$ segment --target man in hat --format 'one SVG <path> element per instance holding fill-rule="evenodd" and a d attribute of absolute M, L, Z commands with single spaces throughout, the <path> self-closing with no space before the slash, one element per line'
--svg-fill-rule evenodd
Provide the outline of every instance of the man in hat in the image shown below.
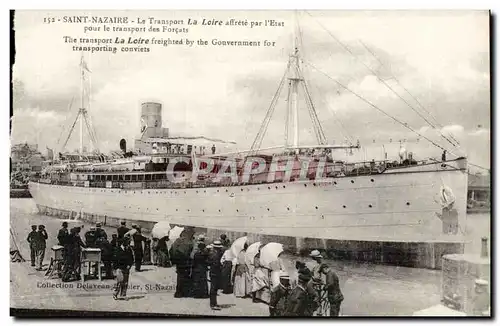
<path fill-rule="evenodd" d="M 320 250 L 313 250 L 309 255 L 312 259 L 314 261 L 312 271 L 312 276 L 313 280 L 317 282 L 321 282 L 321 274 L 319 270 L 320 265 L 322 264 L 323 258 L 323 257 L 319 251 Z"/>
<path fill-rule="evenodd" d="M 228 239 L 226 234 L 221 234 L 220 236 L 220 240 L 222 245 L 226 250 L 230 248 L 230 244 L 231 244 L 230 240 Z"/>
<path fill-rule="evenodd" d="M 208 260 L 208 264 L 210 269 L 209 276 L 210 274 L 210 289 L 209 293 L 210 299 L 210 307 L 214 310 L 221 310 L 220 306 L 218 306 L 217 301 L 217 292 L 220 286 L 221 272 L 221 260 L 223 253 L 223 246 L 220 240 L 216 240 L 212 245 Z"/>
<path fill-rule="evenodd" d="M 102 239 L 108 240 L 107 235 L 107 234 L 103 228 L 102 230 L 102 224 L 100 223 L 96 223 L 96 228 L 95 232 L 96 236 L 96 241 L 98 242 Z"/>
<path fill-rule="evenodd" d="M 269 304 L 269 308 L 270 316 L 273 317 L 285 316 L 286 309 L 288 304 L 288 299 L 290 292 L 290 279 L 288 273 L 285 271 L 280 271 L 280 282 L 278 286 L 274 287 L 271 291 L 271 296 Z"/>
<path fill-rule="evenodd" d="M 327 290 L 327 297 L 330 304 L 330 315 L 331 317 L 335 316 L 339 316 L 340 308 L 341 304 L 344 299 L 343 295 L 340 288 L 338 276 L 335 273 L 326 263 L 322 263 L 319 268 L 320 273 L 326 276 L 325 287 L 326 292 Z"/>
<path fill-rule="evenodd" d="M 130 246 L 130 238 L 125 237 L 118 240 L 118 245 L 115 250 L 114 257 L 114 267 L 116 271 L 116 276 L 117 282 L 114 289 L 113 298 L 118 301 L 118 295 L 121 298 L 125 298 L 126 296 L 130 272 L 130 269 L 134 262 L 134 259 L 131 247 Z"/>
<path fill-rule="evenodd" d="M 191 260 L 194 259 L 194 255 L 199 251 L 199 244 L 201 243 L 205 244 L 205 236 L 204 234 L 200 234 L 197 238 L 192 251 L 190 255 Z"/>
<path fill-rule="evenodd" d="M 147 238 L 146 238 L 142 235 L 140 227 L 138 227 L 134 228 L 138 231 L 132 235 L 133 242 L 134 242 L 133 246 L 133 250 L 135 262 L 135 271 L 139 272 L 141 271 L 141 267 L 144 254 L 144 251 L 143 242 L 147 241 Z"/>
<path fill-rule="evenodd" d="M 35 250 L 36 246 L 35 244 L 37 240 L 37 225 L 31 225 L 32 231 L 28 234 L 27 241 L 29 243 L 31 254 L 31 266 L 35 267 L 36 248 Z"/>
<path fill-rule="evenodd" d="M 96 227 L 90 227 L 90 230 L 86 232 L 84 236 L 86 245 L 88 248 L 95 248 L 96 246 Z"/>
<path fill-rule="evenodd" d="M 64 246 L 67 238 L 69 234 L 68 228 L 68 224 L 67 222 L 63 222 L 62 224 L 62 228 L 58 231 L 58 237 L 57 235 L 58 242 L 60 246 Z"/>
<path fill-rule="evenodd" d="M 291 292 L 289 296 L 285 312 L 285 316 L 292 316 L 297 317 L 306 316 L 310 316 L 308 312 L 309 296 L 306 289 L 307 288 L 307 284 L 311 279 L 311 275 L 307 273 L 299 274 L 298 279 L 298 284 Z"/>
<path fill-rule="evenodd" d="M 127 227 L 126 226 L 126 222 L 124 221 L 122 221 L 120 227 L 117 228 L 117 236 L 119 239 L 123 238 L 126 233 L 131 230 Z"/>
<path fill-rule="evenodd" d="M 35 236 L 36 240 L 34 244 L 35 246 L 36 263 L 38 266 L 36 270 L 42 270 L 44 255 L 45 257 L 46 243 L 47 238 L 48 240 L 48 235 L 45 229 L 45 225 L 38 225 L 38 230 Z"/>

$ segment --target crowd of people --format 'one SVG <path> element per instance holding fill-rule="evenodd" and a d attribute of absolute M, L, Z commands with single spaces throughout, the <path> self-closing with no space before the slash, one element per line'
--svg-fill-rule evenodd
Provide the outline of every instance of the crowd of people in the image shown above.
<path fill-rule="evenodd" d="M 217 298 L 219 291 L 225 294 L 232 294 L 239 298 L 248 298 L 255 302 L 268 303 L 270 316 L 304 316 L 323 315 L 338 316 L 343 299 L 338 277 L 332 269 L 323 262 L 323 258 L 318 250 L 313 250 L 310 255 L 314 266 L 307 267 L 305 263 L 296 260 L 297 281 L 292 282 L 289 274 L 280 266 L 264 266 L 260 262 L 262 245 L 251 255 L 247 255 L 248 243 L 244 244 L 238 251 L 231 250 L 231 242 L 224 233 L 216 240 L 207 245 L 204 234 L 196 235 L 193 228 L 185 228 L 169 249 L 169 235 L 158 238 L 153 237 L 152 241 L 143 235 L 140 227 L 133 223 L 129 229 L 123 221 L 109 242 L 107 234 L 99 222 L 84 234 L 84 241 L 80 238 L 81 227 L 75 227 L 68 230 L 68 223 L 64 221 L 57 235 L 59 245 L 63 247 L 63 262 L 60 274 L 62 281 L 67 282 L 80 279 L 82 248 L 100 248 L 105 278 L 117 278 L 113 296 L 114 300 L 126 298 L 130 270 L 133 266 L 139 273 L 143 264 L 153 264 L 163 268 L 175 266 L 177 278 L 175 298 L 187 298 L 207 299 L 212 310 L 221 310 Z M 41 271 L 48 236 L 43 225 L 34 225 L 27 239 L 31 249 L 31 265 Z M 93 275 L 98 276 L 97 262 L 93 267 Z M 279 274 L 278 281 L 273 275 Z"/>
<path fill-rule="evenodd" d="M 298 276 L 297 284 L 292 284 L 289 274 L 283 270 L 279 270 L 279 284 L 273 284 L 271 270 L 260 263 L 260 249 L 249 262 L 246 253 L 248 242 L 237 254 L 231 248 L 231 243 L 224 234 L 218 239 L 207 246 L 204 235 L 200 235 L 195 239 L 193 230 L 186 230 L 181 235 L 172 245 L 170 252 L 172 264 L 176 266 L 177 277 L 176 298 L 189 297 L 209 299 L 210 307 L 214 310 L 220 310 L 217 300 L 217 295 L 219 291 L 225 294 L 232 294 L 240 298 L 250 298 L 254 302 L 266 302 L 269 306 L 270 316 L 307 316 L 322 315 L 339 316 L 340 306 L 343 300 L 338 277 L 331 267 L 323 262 L 323 258 L 318 250 L 312 251 L 310 255 L 314 266 L 312 270 L 300 261 L 295 262 Z"/>

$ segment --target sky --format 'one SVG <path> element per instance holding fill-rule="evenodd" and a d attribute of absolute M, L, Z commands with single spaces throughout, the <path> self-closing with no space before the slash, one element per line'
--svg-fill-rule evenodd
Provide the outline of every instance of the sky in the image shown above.
<path fill-rule="evenodd" d="M 232 149 L 248 149 L 257 134 L 282 77 L 293 46 L 294 18 L 299 22 L 301 65 L 319 118 L 329 143 L 341 144 L 347 139 L 360 142 L 362 149 L 354 151 L 350 159 L 382 159 L 385 151 L 392 160 L 397 158 L 401 144 L 418 159 L 441 156 L 442 149 L 431 144 L 424 137 L 449 150 L 451 156 L 468 156 L 470 163 L 490 168 L 490 104 L 489 17 L 486 11 L 312 11 L 295 13 L 291 11 L 122 11 L 64 12 L 18 11 L 15 18 L 16 58 L 13 74 L 14 84 L 14 114 L 12 125 L 11 143 L 28 142 L 59 150 L 77 113 L 80 99 L 80 52 L 74 52 L 63 40 L 64 36 L 99 38 L 129 37 L 130 33 L 84 33 L 82 24 L 43 24 L 43 18 L 81 15 L 152 17 L 159 19 L 246 19 L 250 22 L 271 19 L 284 22 L 284 27 L 232 27 L 190 26 L 187 34 L 163 33 L 138 33 L 131 36 L 199 40 L 268 40 L 276 42 L 276 47 L 152 46 L 150 53 L 102 52 L 84 56 L 90 70 L 91 99 L 88 107 L 102 151 L 117 150 L 122 137 L 131 145 L 140 132 L 140 104 L 146 101 L 157 101 L 163 104 L 163 126 L 169 128 L 172 135 L 204 136 L 238 142 Z M 282 92 L 261 147 L 284 145 L 286 88 Z M 299 93 L 300 141 L 301 145 L 314 145 L 315 139 L 303 95 Z M 460 148 L 453 147 L 441 137 L 440 133 L 452 136 L 460 142 Z M 70 150 L 78 147 L 79 135 L 77 130 L 66 146 Z M 421 136 L 394 121 L 391 116 L 404 123 Z M 385 114 L 363 101 L 360 97 L 382 110 Z"/>

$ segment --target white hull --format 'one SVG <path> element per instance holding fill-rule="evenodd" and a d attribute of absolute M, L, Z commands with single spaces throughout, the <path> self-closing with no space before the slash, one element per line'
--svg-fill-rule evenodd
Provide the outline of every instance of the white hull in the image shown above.
<path fill-rule="evenodd" d="M 131 190 L 62 186 L 30 182 L 29 189 L 37 205 L 59 210 L 101 215 L 127 220 L 135 220 L 156 222 L 166 220 L 174 224 L 187 225 L 211 229 L 308 238 L 371 241 L 403 241 L 407 242 L 452 241 L 459 239 L 465 231 L 467 183 L 466 160 L 449 161 L 444 167 L 441 163 L 414 166 L 386 171 L 384 174 L 334 178 L 329 178 L 324 181 L 301 181 L 281 183 L 220 187 L 173 189 L 153 189 Z M 449 218 L 441 219 L 441 213 L 447 216 L 438 197 L 444 185 L 452 190 L 456 202 L 449 208 L 459 223 L 449 235 Z"/>

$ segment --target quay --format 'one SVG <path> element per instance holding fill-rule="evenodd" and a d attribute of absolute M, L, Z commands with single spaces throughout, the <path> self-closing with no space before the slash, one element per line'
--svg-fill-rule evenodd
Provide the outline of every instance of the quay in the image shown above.
<path fill-rule="evenodd" d="M 113 301 L 112 293 L 113 280 L 89 280 L 84 283 L 96 286 L 78 287 L 78 282 L 71 282 L 73 288 L 64 288 L 60 279 L 49 280 L 44 277 L 45 271 L 35 271 L 28 261 L 21 263 L 11 263 L 11 298 L 10 307 L 16 309 L 28 309 L 92 311 L 100 316 L 106 312 L 113 312 L 125 315 L 129 314 L 172 315 L 243 316 L 268 316 L 268 305 L 260 303 L 254 303 L 247 299 L 239 299 L 231 295 L 220 294 L 218 300 L 225 308 L 219 311 L 211 311 L 208 299 L 173 298 L 176 276 L 174 268 L 158 268 L 154 266 L 144 266 L 144 272 L 131 272 L 130 285 L 137 287 L 128 291 L 129 301 Z M 341 261 L 335 260 L 327 260 L 338 274 L 345 299 L 341 308 L 341 315 L 346 316 L 411 316 L 416 312 L 438 304 L 441 296 L 441 271 L 434 270 Z M 48 248 L 52 247 L 56 242 L 56 235 L 63 219 L 37 214 L 36 206 L 31 199 L 13 199 L 11 203 L 11 229 L 15 233 L 21 253 L 25 259 L 29 259 L 29 250 L 26 238 L 32 224 L 45 224 L 49 235 Z M 93 224 L 75 219 L 69 225 L 84 225 L 83 233 Z M 287 258 L 291 269 L 295 261 L 308 259 L 291 254 Z M 110 236 L 116 229 L 108 225 L 103 227 Z M 47 249 L 45 261 L 46 268 L 50 260 L 50 248 Z M 474 232 L 484 232 L 485 223 L 481 229 Z"/>

